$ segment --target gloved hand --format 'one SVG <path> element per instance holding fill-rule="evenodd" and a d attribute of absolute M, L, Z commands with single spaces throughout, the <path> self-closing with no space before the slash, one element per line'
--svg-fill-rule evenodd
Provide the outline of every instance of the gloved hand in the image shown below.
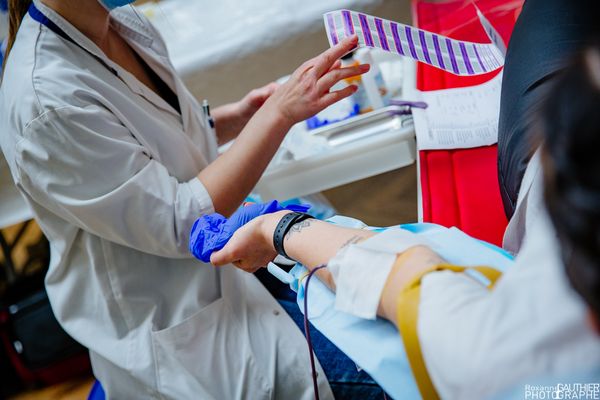
<path fill-rule="evenodd" d="M 295 205 L 281 206 L 278 201 L 274 200 L 268 203 L 261 203 L 249 204 L 241 207 L 228 219 L 217 213 L 202 216 L 194 223 L 190 235 L 189 250 L 194 256 L 204 262 L 209 262 L 212 253 L 221 249 L 225 246 L 236 230 L 258 216 L 283 210 L 289 210 L 299 212 L 306 212 L 311 207 L 305 204 Z"/>

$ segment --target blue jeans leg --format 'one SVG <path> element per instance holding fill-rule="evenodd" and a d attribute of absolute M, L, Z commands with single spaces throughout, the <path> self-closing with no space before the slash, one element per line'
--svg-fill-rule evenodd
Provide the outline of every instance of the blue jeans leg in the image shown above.
<path fill-rule="evenodd" d="M 354 399 L 367 400 L 383 398 L 383 391 L 365 371 L 359 371 L 355 363 L 351 360 L 328 339 L 310 324 L 310 332 L 314 351 L 327 377 L 336 399 L 350 400 Z M 263 269 L 254 274 L 277 300 L 304 334 L 304 317 L 296 302 L 296 293 L 291 290 L 288 285 L 283 284 Z M 307 364 L 305 368 L 309 370 L 311 365 Z"/>

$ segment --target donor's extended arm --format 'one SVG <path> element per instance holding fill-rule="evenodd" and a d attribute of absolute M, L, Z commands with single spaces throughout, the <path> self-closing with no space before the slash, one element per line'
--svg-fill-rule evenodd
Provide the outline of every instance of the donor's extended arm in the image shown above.
<path fill-rule="evenodd" d="M 317 266 L 328 263 L 340 250 L 346 246 L 358 243 L 377 234 L 370 231 L 342 227 L 314 219 L 308 219 L 293 226 L 284 238 L 284 247 L 287 254 L 311 270 Z M 245 271 L 253 272 L 264 266 L 277 255 L 273 245 L 273 233 L 282 216 L 290 211 L 283 211 L 256 218 L 238 230 L 226 246 L 220 251 L 213 253 L 210 261 L 217 266 L 232 263 Z M 426 246 L 413 246 L 398 255 L 384 285 L 379 302 L 377 315 L 396 323 L 398 293 L 413 277 L 434 266 L 445 263 L 443 259 Z M 337 283 L 328 268 L 315 272 L 323 282 L 335 292 Z"/>

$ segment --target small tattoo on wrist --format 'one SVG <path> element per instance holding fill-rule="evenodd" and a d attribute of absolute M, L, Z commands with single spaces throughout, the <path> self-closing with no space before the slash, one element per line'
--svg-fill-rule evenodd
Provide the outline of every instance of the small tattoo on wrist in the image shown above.
<path fill-rule="evenodd" d="M 310 218 L 295 224 L 291 227 L 286 236 L 286 240 L 290 240 L 288 239 L 296 232 L 300 232 L 305 228 L 309 227 L 311 224 L 312 218 L 311 220 Z"/>

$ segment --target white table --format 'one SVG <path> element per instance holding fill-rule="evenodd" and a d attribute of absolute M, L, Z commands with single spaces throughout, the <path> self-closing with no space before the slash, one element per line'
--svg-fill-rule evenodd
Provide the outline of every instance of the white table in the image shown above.
<path fill-rule="evenodd" d="M 413 126 L 409 125 L 399 129 L 358 140 L 342 145 L 336 146 L 327 151 L 295 161 L 291 161 L 268 169 L 258 183 L 254 191 L 258 193 L 263 200 L 274 199 L 281 200 L 311 194 L 403 167 L 415 162 L 416 151 Z"/>
<path fill-rule="evenodd" d="M 414 126 L 410 124 L 384 134 L 373 135 L 347 144 L 333 147 L 324 152 L 298 160 L 290 161 L 284 164 L 269 166 L 256 186 L 255 190 L 264 200 L 271 199 L 277 199 L 281 200 L 300 196 L 315 193 L 410 165 L 416 161 L 416 148 Z M 416 70 L 415 63 L 406 57 L 403 61 L 403 87 L 410 89 L 404 91 L 406 97 L 413 95 L 416 78 Z"/>

